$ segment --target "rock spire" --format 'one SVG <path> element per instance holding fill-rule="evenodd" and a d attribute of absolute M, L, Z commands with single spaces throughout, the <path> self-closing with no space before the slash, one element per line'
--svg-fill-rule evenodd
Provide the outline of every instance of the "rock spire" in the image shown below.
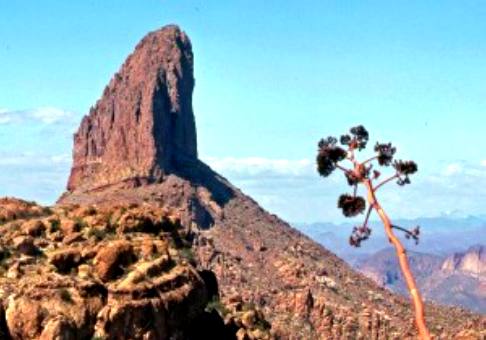
<path fill-rule="evenodd" d="M 177 26 L 169 25 L 164 27 L 145 36 L 112 79 L 98 102 L 83 119 L 79 128 L 74 137 L 73 164 L 67 188 L 71 192 L 85 192 L 115 185 L 149 183 L 158 182 L 165 174 L 177 173 L 179 169 L 197 160 L 197 145 L 195 121 L 192 106 L 192 94 L 194 86 L 193 65 L 193 55 L 190 40 Z"/>

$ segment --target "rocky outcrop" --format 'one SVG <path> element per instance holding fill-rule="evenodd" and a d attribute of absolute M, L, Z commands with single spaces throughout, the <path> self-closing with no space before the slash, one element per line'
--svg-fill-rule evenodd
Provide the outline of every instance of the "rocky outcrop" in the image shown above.
<path fill-rule="evenodd" d="M 238 334 L 257 339 L 270 339 L 270 326 L 258 309 L 224 304 L 219 301 L 219 292 L 215 274 L 207 270 L 198 271 L 190 241 L 192 234 L 181 225 L 177 216 L 156 205 L 142 207 L 133 204 L 98 208 L 79 208 L 75 206 L 55 208 L 42 217 L 23 217 L 1 225 L 0 246 L 0 338 L 13 340 L 126 339 L 189 339 L 236 339 Z M 36 252 L 25 252 L 12 241 L 20 238 L 29 239 Z M 45 229 L 34 238 L 29 235 L 32 225 L 45 225 Z M 79 226 L 75 231 L 62 225 L 73 223 Z M 79 235 L 73 242 L 73 234 Z"/>
<path fill-rule="evenodd" d="M 186 166 L 197 159 L 197 147 L 195 123 L 192 108 L 192 93 L 194 85 L 193 70 L 193 56 L 189 37 L 176 26 L 167 26 L 162 29 L 148 34 L 137 46 L 105 89 L 102 97 L 84 118 L 74 137 L 73 165 L 68 184 L 68 192 L 83 192 L 110 186 L 131 186 L 143 183 L 151 183 L 161 180 L 164 174 L 175 173 L 182 167 Z"/>
<path fill-rule="evenodd" d="M 135 214 L 138 208 L 119 208 L 87 213 L 79 209 L 55 210 L 51 215 L 27 221 L 23 220 L 6 224 L 2 227 L 3 260 L 0 281 L 2 307 L 5 312 L 5 327 L 2 331 L 14 339 L 89 339 L 97 337 L 104 339 L 185 339 L 187 329 L 201 317 L 209 300 L 205 284 L 195 267 L 187 259 L 186 252 L 190 252 L 183 243 L 178 223 L 167 218 L 163 229 L 149 234 L 143 231 L 125 232 L 124 225 L 129 222 L 121 217 L 127 214 Z M 71 236 L 68 228 L 62 228 L 62 224 L 70 222 L 79 224 L 79 231 L 70 231 L 80 235 L 77 241 L 67 245 L 63 241 Z M 12 241 L 20 238 L 29 239 L 38 252 L 26 252 Z M 50 226 L 34 239 L 28 235 L 33 221 Z M 179 246 L 175 245 L 177 238 L 181 238 Z"/>
<path fill-rule="evenodd" d="M 37 205 L 33 202 L 29 202 L 9 197 L 0 198 L 0 224 L 23 218 L 30 217 L 42 216 L 49 213 L 49 208 L 43 208 Z M 31 226 L 34 228 L 36 226 Z"/>
<path fill-rule="evenodd" d="M 442 263 L 441 270 L 445 272 L 459 272 L 463 274 L 468 275 L 474 276 L 486 281 L 486 250 L 485 246 L 481 245 L 477 245 L 470 248 L 464 252 L 452 254 Z"/>

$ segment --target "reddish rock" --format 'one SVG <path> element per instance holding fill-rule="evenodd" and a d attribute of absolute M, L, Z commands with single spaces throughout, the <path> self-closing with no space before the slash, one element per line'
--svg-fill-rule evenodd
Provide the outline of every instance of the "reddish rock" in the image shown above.
<path fill-rule="evenodd" d="M 192 93 L 194 85 L 192 48 L 188 37 L 177 26 L 168 26 L 147 35 L 138 45 L 105 89 L 102 97 L 84 118 L 74 138 L 73 165 L 68 184 L 68 190 L 82 192 L 113 185 L 146 183 L 160 180 L 164 174 L 175 172 L 185 164 L 197 160 L 197 148 L 195 122 L 192 107 Z"/>
<path fill-rule="evenodd" d="M 49 257 L 49 263 L 55 266 L 58 271 L 62 273 L 67 273 L 81 264 L 82 258 L 81 254 L 79 249 L 72 248 L 70 249 L 64 249 L 53 252 Z"/>
<path fill-rule="evenodd" d="M 23 227 L 24 231 L 29 235 L 33 237 L 37 237 L 41 235 L 44 231 L 45 233 L 46 228 L 45 224 L 40 220 L 31 220 L 24 224 Z"/>
<path fill-rule="evenodd" d="M 28 236 L 20 236 L 16 238 L 13 241 L 15 247 L 19 252 L 23 254 L 32 256 L 37 254 L 39 250 L 38 249 L 34 244 L 34 240 L 32 237 Z"/>
<path fill-rule="evenodd" d="M 94 260 L 95 267 L 97 275 L 99 276 L 101 280 L 106 281 L 111 280 L 123 273 L 122 265 L 123 267 L 134 261 L 134 255 L 132 249 L 132 245 L 126 241 L 116 241 L 101 249 L 98 253 Z"/>

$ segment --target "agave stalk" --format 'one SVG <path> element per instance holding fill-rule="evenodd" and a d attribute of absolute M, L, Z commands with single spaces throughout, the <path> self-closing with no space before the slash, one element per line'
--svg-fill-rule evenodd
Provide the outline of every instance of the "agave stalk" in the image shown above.
<path fill-rule="evenodd" d="M 424 305 L 421 295 L 418 289 L 413 275 L 411 271 L 405 248 L 393 232 L 392 225 L 390 219 L 381 206 L 376 198 L 374 189 L 370 180 L 366 179 L 364 183 L 367 190 L 367 198 L 369 203 L 378 214 L 384 226 L 385 231 L 389 239 L 390 243 L 392 243 L 395 249 L 399 262 L 400 268 L 407 285 L 415 310 L 415 322 L 421 339 L 426 340 L 431 339 L 425 320 Z"/>

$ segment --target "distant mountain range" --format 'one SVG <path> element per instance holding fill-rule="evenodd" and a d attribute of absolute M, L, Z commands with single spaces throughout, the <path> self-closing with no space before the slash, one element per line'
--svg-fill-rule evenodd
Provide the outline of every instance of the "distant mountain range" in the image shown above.
<path fill-rule="evenodd" d="M 460 252 L 475 244 L 486 244 L 486 215 L 464 217 L 454 215 L 429 218 L 408 219 L 399 219 L 392 221 L 397 225 L 407 228 L 412 228 L 420 225 L 420 241 L 417 245 L 412 241 L 406 240 L 398 231 L 397 235 L 401 236 L 405 245 L 410 251 L 419 252 L 445 257 L 455 252 Z M 369 240 L 365 241 L 359 249 L 349 246 L 348 239 L 354 225 L 353 223 L 336 224 L 323 222 L 309 224 L 301 223 L 293 223 L 295 227 L 332 251 L 352 265 L 361 258 L 371 255 L 387 247 L 388 243 L 384 234 L 383 227 L 380 222 L 375 221 L 370 224 L 373 232 Z"/>
<path fill-rule="evenodd" d="M 413 220 L 398 220 L 394 223 L 407 227 L 420 224 L 422 233 L 419 245 L 407 240 L 403 241 L 407 247 L 411 266 L 418 284 L 425 299 L 444 304 L 464 307 L 480 313 L 486 313 L 486 235 L 486 217 L 450 217 L 428 218 Z M 396 259 L 394 248 L 389 247 L 378 223 L 372 223 L 375 234 L 359 248 L 354 248 L 348 245 L 346 233 L 352 229 L 352 224 L 335 225 L 328 223 L 317 223 L 308 225 L 298 225 L 299 229 L 349 262 L 353 267 L 372 279 L 381 286 L 403 295 L 409 295 Z"/>
<path fill-rule="evenodd" d="M 463 252 L 454 253 L 445 258 L 435 255 L 413 252 L 409 252 L 410 263 L 418 284 L 425 299 L 445 304 L 465 307 L 477 312 L 486 313 L 486 246 L 476 245 Z M 387 248 L 361 260 L 354 267 L 382 286 L 403 295 L 407 295 L 408 291 L 402 277 L 395 254 L 394 248 Z"/>

